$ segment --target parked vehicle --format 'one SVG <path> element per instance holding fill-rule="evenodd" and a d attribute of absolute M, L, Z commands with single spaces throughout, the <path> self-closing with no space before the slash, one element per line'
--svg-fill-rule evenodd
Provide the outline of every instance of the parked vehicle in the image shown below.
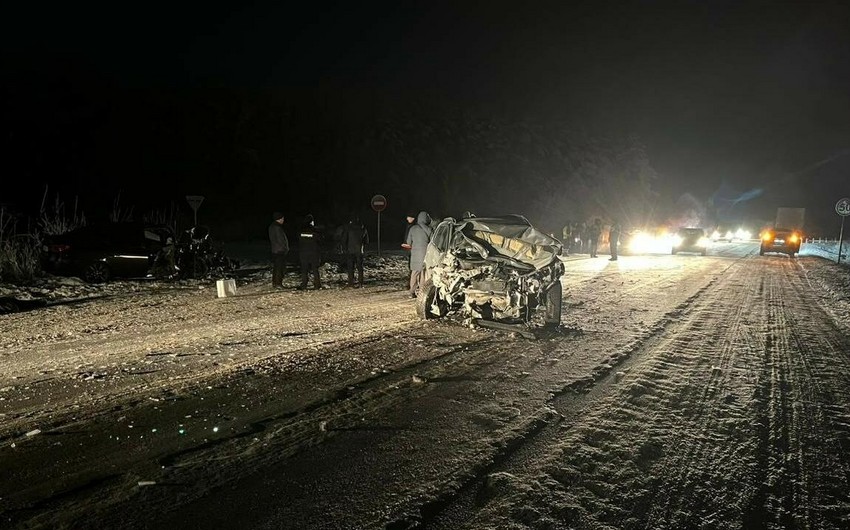
<path fill-rule="evenodd" d="M 45 238 L 42 249 L 42 265 L 45 270 L 54 274 L 79 276 L 89 282 L 95 283 L 107 281 L 112 278 L 137 278 L 146 277 L 150 271 L 156 257 L 160 252 L 169 237 L 174 237 L 171 229 L 162 225 L 150 225 L 139 223 L 110 223 L 89 225 L 64 234 Z"/>
<path fill-rule="evenodd" d="M 556 326 L 560 323 L 562 291 L 560 280 L 565 267 L 559 257 L 563 248 L 559 241 L 534 228 L 523 216 L 510 215 L 501 217 L 464 219 L 460 221 L 448 217 L 438 224 L 426 252 L 425 263 L 429 272 L 419 293 L 416 304 L 418 314 L 422 319 L 441 318 L 454 311 L 477 322 L 498 321 L 507 324 L 529 325 L 537 314 L 542 318 L 543 324 Z"/>

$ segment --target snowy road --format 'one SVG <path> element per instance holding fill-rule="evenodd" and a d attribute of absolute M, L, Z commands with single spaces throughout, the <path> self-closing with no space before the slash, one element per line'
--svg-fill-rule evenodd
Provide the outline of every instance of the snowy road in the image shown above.
<path fill-rule="evenodd" d="M 285 528 L 579 528 L 786 527 L 841 528 L 850 525 L 850 296 L 847 270 L 818 258 L 759 257 L 752 242 L 717 246 L 709 256 L 627 256 L 618 261 L 580 259 L 567 262 L 562 331 L 533 341 L 445 322 L 417 322 L 411 301 L 394 285 L 378 284 L 359 291 L 336 289 L 314 293 L 270 292 L 263 286 L 245 286 L 237 298 L 217 300 L 199 291 L 163 291 L 4 316 L 0 348 L 0 511 L 10 527 Z"/>

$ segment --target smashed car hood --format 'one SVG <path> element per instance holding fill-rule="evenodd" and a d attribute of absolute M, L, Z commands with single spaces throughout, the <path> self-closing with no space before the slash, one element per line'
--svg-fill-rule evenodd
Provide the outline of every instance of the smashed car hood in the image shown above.
<path fill-rule="evenodd" d="M 425 260 L 427 267 L 436 266 L 446 252 L 464 247 L 474 249 L 482 258 L 508 262 L 518 265 L 525 265 L 521 268 L 538 270 L 551 264 L 561 254 L 562 246 L 560 241 L 534 228 L 525 217 L 518 215 L 509 215 L 498 217 L 465 219 L 458 221 L 452 218 L 444 219 L 436 229 Z"/>

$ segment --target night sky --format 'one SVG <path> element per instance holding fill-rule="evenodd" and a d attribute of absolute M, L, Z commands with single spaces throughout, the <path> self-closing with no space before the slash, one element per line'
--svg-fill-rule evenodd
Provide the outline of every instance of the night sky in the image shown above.
<path fill-rule="evenodd" d="M 69 202 L 77 195 L 88 212 L 111 208 L 116 196 L 142 210 L 180 201 L 188 193 L 208 196 L 202 212 L 241 227 L 265 224 L 271 210 L 328 212 L 334 208 L 367 208 L 370 195 L 383 192 L 399 219 L 408 209 L 449 207 L 422 193 L 431 203 L 420 204 L 414 176 L 408 186 L 361 179 L 355 169 L 333 166 L 331 180 L 306 179 L 280 169 L 298 167 L 273 153 L 276 139 L 268 124 L 246 131 L 239 124 L 258 123 L 251 109 L 308 124 L 315 109 L 332 108 L 334 115 L 357 116 L 390 106 L 442 105 L 491 119 L 537 123 L 560 122 L 592 135 L 638 137 L 658 177 L 654 185 L 664 216 L 693 205 L 712 208 L 719 220 L 769 219 L 777 206 L 807 206 L 812 229 L 828 233 L 839 220 L 831 209 L 838 198 L 850 195 L 850 8 L 846 2 L 429 2 L 324 2 L 296 8 L 284 3 L 214 7 L 155 3 L 51 6 L 43 4 L 5 8 L 2 25 L 4 170 L 0 201 L 24 210 L 36 207 L 46 186 Z M 316 153 L 333 153 L 327 116 L 303 133 Z M 242 159 L 222 157 L 236 134 Z"/>

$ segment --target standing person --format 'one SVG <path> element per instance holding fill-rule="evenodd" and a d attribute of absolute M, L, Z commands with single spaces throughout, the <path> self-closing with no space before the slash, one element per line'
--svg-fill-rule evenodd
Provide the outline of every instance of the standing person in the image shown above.
<path fill-rule="evenodd" d="M 588 226 L 586 222 L 582 221 L 579 226 L 579 235 L 580 241 L 578 242 L 580 247 L 579 253 L 588 253 L 589 247 L 589 237 Z"/>
<path fill-rule="evenodd" d="M 572 229 L 572 225 L 570 221 L 567 221 L 562 229 L 562 235 L 563 251 L 564 255 L 569 255 L 569 254 L 573 240 Z"/>
<path fill-rule="evenodd" d="M 406 216 L 406 223 L 404 236 L 402 246 L 406 250 L 410 250 L 410 246 L 407 242 L 407 238 L 409 233 L 411 229 L 416 223 L 416 214 L 412 212 L 408 212 Z"/>
<path fill-rule="evenodd" d="M 430 241 L 432 233 L 432 229 L 430 225 L 431 219 L 427 212 L 421 211 L 417 216 L 415 225 L 409 230 L 406 242 L 411 247 L 410 264 L 411 270 L 409 288 L 411 298 L 416 298 L 420 285 L 424 282 L 425 266 L 424 260 L 428 244 Z"/>
<path fill-rule="evenodd" d="M 346 254 L 347 269 L 348 277 L 348 286 L 354 286 L 354 269 L 357 268 L 358 276 L 358 280 L 357 287 L 362 287 L 364 282 L 363 260 L 365 247 L 369 242 L 369 238 L 367 230 L 356 215 L 353 213 L 348 223 L 344 228 L 342 235 L 342 242 L 343 250 Z"/>
<path fill-rule="evenodd" d="M 308 281 L 309 274 L 313 273 L 313 283 L 316 290 L 321 289 L 321 283 L 319 275 L 320 255 L 320 250 L 319 245 L 320 235 L 315 229 L 313 216 L 309 213 L 305 218 L 304 226 L 299 233 L 299 254 L 301 266 L 301 283 L 298 289 L 302 290 L 306 289 Z"/>
<path fill-rule="evenodd" d="M 618 258 L 618 248 L 620 236 L 621 229 L 619 221 L 615 220 L 610 229 L 609 234 L 609 239 L 610 253 L 611 257 L 608 259 L 611 261 L 616 261 Z"/>
<path fill-rule="evenodd" d="M 598 245 L 602 230 L 601 219 L 596 218 L 591 225 L 588 231 L 588 234 L 590 242 L 590 257 L 594 258 L 597 257 L 597 253 Z"/>
<path fill-rule="evenodd" d="M 283 227 L 284 221 L 284 214 L 280 212 L 274 212 L 272 217 L 273 221 L 268 229 L 269 237 L 270 241 L 273 266 L 272 283 L 274 289 L 283 289 L 282 281 L 285 272 L 286 262 L 286 257 L 289 251 L 289 243 Z"/>
<path fill-rule="evenodd" d="M 408 235 L 412 227 L 415 226 L 416 216 L 415 212 L 408 212 L 406 216 L 406 224 L 405 231 L 401 246 L 407 253 L 408 274 L 404 281 L 404 285 L 406 288 L 409 284 L 409 276 L 411 271 L 410 262 L 410 245 L 407 243 Z"/>

